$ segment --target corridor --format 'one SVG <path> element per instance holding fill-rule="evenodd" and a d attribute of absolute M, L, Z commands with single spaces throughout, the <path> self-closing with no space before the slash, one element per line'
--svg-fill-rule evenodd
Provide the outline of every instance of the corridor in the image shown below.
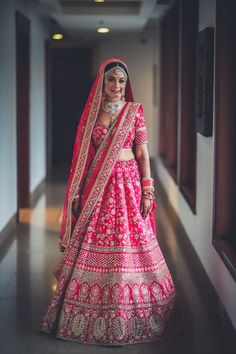
<path fill-rule="evenodd" d="M 7 0 L 0 3 L 0 20 L 2 27 L 0 34 L 0 194 L 1 198 L 0 217 L 0 354 L 64 354 L 77 353 L 109 354 L 113 353 L 158 354 L 236 354 L 236 227 L 235 208 L 236 190 L 235 186 L 236 174 L 235 154 L 236 148 L 236 107 L 235 103 L 236 81 L 236 21 L 235 0 L 126 0 Z M 79 156 L 74 175 L 81 180 L 72 179 L 73 202 L 79 200 L 88 166 L 93 166 L 88 191 L 100 193 L 93 181 L 94 177 L 104 176 L 111 147 L 116 146 L 115 139 L 129 137 L 120 130 L 121 122 L 126 130 L 130 111 L 122 108 L 116 121 L 112 107 L 117 102 L 119 107 L 138 107 L 129 153 L 139 161 L 138 145 L 147 144 L 154 179 L 157 204 L 156 216 L 158 241 L 173 278 L 178 296 L 178 304 L 183 320 L 183 329 L 175 336 L 163 341 L 116 347 L 94 346 L 64 341 L 38 331 L 40 320 L 57 285 L 52 272 L 59 259 L 58 240 L 59 225 L 57 219 L 63 203 L 74 143 Z M 117 134 L 107 133 L 105 143 L 114 140 L 107 150 L 94 155 L 94 129 L 102 111 L 109 114 L 109 126 L 104 120 L 103 132 L 114 124 Z M 122 74 L 118 87 L 107 90 L 108 81 L 113 79 L 109 65 L 114 61 Z M 145 182 L 141 191 L 150 204 L 153 197 L 153 187 L 148 168 L 145 172 L 140 171 L 144 180 L 149 180 L 149 192 L 145 194 Z M 90 205 L 96 206 L 97 199 L 86 199 L 87 217 L 91 216 Z M 123 221 L 134 220 L 120 217 L 119 222 L 125 230 Z M 111 104 L 108 112 L 103 102 Z M 136 202 L 135 218 L 139 211 Z M 117 192 L 118 199 L 122 202 L 121 194 Z M 116 237 L 121 238 L 120 232 L 115 232 Z M 147 265 L 153 267 L 152 259 Z"/>
<path fill-rule="evenodd" d="M 39 332 L 38 327 L 41 316 L 56 285 L 52 272 L 60 255 L 58 251 L 58 229 L 57 218 L 65 190 L 65 185 L 57 179 L 52 183 L 47 183 L 46 192 L 38 201 L 34 208 L 21 210 L 21 222 L 15 232 L 1 251 L 0 256 L 0 311 L 1 315 L 0 328 L 0 353 L 5 354 L 57 354 L 64 353 L 68 354 L 77 353 L 109 354 L 114 353 L 157 354 L 200 354 L 234 354 L 235 342 L 229 326 L 223 312 L 215 306 L 215 294 L 201 267 L 184 235 L 178 234 L 180 230 L 175 230 L 170 223 L 161 190 L 159 191 L 157 199 L 159 205 L 157 213 L 158 237 L 177 289 L 179 305 L 183 318 L 184 329 L 174 337 L 164 341 L 111 348 L 102 346 L 82 345 L 77 343 L 67 342 Z"/>

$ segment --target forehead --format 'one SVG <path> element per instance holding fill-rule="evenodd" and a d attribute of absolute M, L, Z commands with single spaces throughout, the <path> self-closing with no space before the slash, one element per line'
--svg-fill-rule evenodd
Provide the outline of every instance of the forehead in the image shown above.
<path fill-rule="evenodd" d="M 122 70 L 119 69 L 119 68 L 115 68 L 110 70 L 105 74 L 105 77 L 114 77 L 119 79 L 121 78 L 125 79 L 126 77 Z"/>

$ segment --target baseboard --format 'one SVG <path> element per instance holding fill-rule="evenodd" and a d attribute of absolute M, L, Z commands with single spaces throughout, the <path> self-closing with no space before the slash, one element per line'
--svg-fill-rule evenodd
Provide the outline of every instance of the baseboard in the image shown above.
<path fill-rule="evenodd" d="M 4 227 L 0 233 L 0 250 L 3 246 L 3 245 L 5 246 L 7 242 L 10 238 L 10 237 L 14 232 L 16 228 L 17 224 L 17 214 L 15 213 L 10 219 Z"/>
<path fill-rule="evenodd" d="M 7 243 L 12 241 L 12 237 L 11 237 L 14 233 L 18 224 L 17 217 L 17 213 L 15 213 L 10 219 L 4 227 L 0 233 L 0 249 L 6 248 L 5 247 L 9 244 Z M 46 186 L 46 182 L 45 179 L 41 182 L 40 182 L 33 192 L 30 195 L 30 207 L 34 207 L 36 203 L 41 196 L 45 191 Z"/>
<path fill-rule="evenodd" d="M 169 199 L 167 194 L 158 176 L 158 171 L 156 161 L 151 160 L 152 173 L 156 181 L 158 181 L 158 198 L 162 204 L 175 233 L 178 242 L 182 250 L 186 262 L 193 277 L 198 285 L 200 295 L 206 311 L 217 324 L 227 338 L 232 347 L 236 347 L 236 331 L 223 305 L 214 288 L 212 283 L 205 270 L 198 255 L 195 250 L 179 218 Z M 204 294 L 202 293 L 202 289 L 204 289 Z"/>
<path fill-rule="evenodd" d="M 46 185 L 46 181 L 47 180 L 43 179 L 34 190 L 34 191 L 30 193 L 30 206 L 33 207 L 34 207 L 37 202 L 41 196 L 45 191 Z"/>

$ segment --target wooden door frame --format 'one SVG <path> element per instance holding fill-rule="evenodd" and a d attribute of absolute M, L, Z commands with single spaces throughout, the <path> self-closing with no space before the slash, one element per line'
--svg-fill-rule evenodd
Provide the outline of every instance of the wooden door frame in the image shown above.
<path fill-rule="evenodd" d="M 16 122 L 17 130 L 17 217 L 19 220 L 19 209 L 22 208 L 29 207 L 30 203 L 30 153 L 29 122 L 29 108 L 30 86 L 30 22 L 28 18 L 18 11 L 16 11 L 15 14 L 16 48 L 16 114 L 17 124 Z"/>
<path fill-rule="evenodd" d="M 214 192 L 213 227 L 213 245 L 236 282 L 236 249 L 235 244 L 236 232 L 235 213 L 234 208 L 236 191 L 235 182 L 236 171 L 235 162 L 235 148 L 236 144 L 235 137 L 236 133 L 235 113 L 236 115 L 235 100 L 235 91 L 236 87 L 235 74 L 235 68 L 236 48 L 234 35 L 236 26 L 234 19 L 234 12 L 235 4 L 233 0 L 230 0 L 226 6 L 218 0 L 216 2 L 216 27 L 215 50 L 215 125 L 214 130 L 215 140 L 214 163 Z"/>
<path fill-rule="evenodd" d="M 52 177 L 52 90 L 51 69 L 51 47 L 50 42 L 49 40 L 45 40 L 45 92 L 46 114 L 46 178 L 49 179 Z"/>

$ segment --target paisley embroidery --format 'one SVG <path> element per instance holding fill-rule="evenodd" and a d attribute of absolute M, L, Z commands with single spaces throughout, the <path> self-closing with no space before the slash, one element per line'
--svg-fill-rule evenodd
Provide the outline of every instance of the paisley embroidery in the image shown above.
<path fill-rule="evenodd" d="M 149 320 L 150 326 L 154 333 L 158 335 L 161 335 L 162 331 L 163 333 L 164 327 L 164 323 L 160 316 L 157 314 L 153 315 L 151 315 Z"/>
<path fill-rule="evenodd" d="M 141 318 L 139 317 L 135 317 L 131 319 L 130 324 L 130 331 L 133 337 L 134 336 L 136 338 L 140 338 L 142 334 L 143 329 L 144 325 L 143 327 L 143 322 Z"/>
<path fill-rule="evenodd" d="M 116 344 L 134 343 L 153 340 L 168 337 L 173 331 L 168 329 L 167 323 L 174 324 L 176 320 L 175 307 L 175 291 L 173 282 L 151 225 L 150 218 L 143 219 L 140 212 L 139 204 L 141 196 L 140 175 L 137 163 L 134 159 L 130 161 L 117 161 L 105 187 L 90 217 L 88 225 L 81 245 L 74 243 L 66 254 L 61 280 L 55 295 L 43 320 L 41 328 L 47 332 L 54 331 L 58 316 L 64 313 L 57 327 L 57 336 L 63 338 L 85 343 Z M 67 273 L 73 263 L 73 272 L 68 282 L 66 282 Z M 59 312 L 63 288 L 65 292 L 61 312 Z"/>
<path fill-rule="evenodd" d="M 113 332 L 113 334 L 118 341 L 119 339 L 119 341 L 123 339 L 126 333 L 126 322 L 124 318 L 120 316 L 114 319 L 112 328 Z"/>
<path fill-rule="evenodd" d="M 94 335 L 97 340 L 100 340 L 105 334 L 107 329 L 107 325 L 106 320 L 102 317 L 100 317 L 96 319 L 94 323 Z"/>
<path fill-rule="evenodd" d="M 86 319 L 84 315 L 82 314 L 78 314 L 74 319 L 73 323 L 71 329 L 72 327 L 72 333 L 77 337 L 83 332 L 86 326 Z"/>

